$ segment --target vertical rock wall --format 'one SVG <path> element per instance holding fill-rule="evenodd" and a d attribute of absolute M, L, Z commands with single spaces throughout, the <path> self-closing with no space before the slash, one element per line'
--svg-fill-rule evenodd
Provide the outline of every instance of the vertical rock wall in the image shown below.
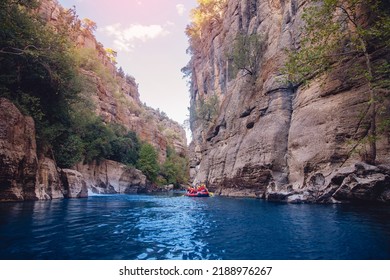
<path fill-rule="evenodd" d="M 36 199 L 35 187 L 37 182 L 38 159 L 36 153 L 35 128 L 33 118 L 23 116 L 17 108 L 11 102 L 4 98 L 0 98 L 0 201 L 31 199 Z"/>
<path fill-rule="evenodd" d="M 16 107 L 13 103 L 4 98 L 0 98 L 0 201 L 37 200 L 41 200 L 58 199 L 68 197 L 67 193 L 73 193 L 85 183 L 81 181 L 65 188 L 60 176 L 58 169 L 54 160 L 43 156 L 37 156 L 37 152 L 34 121 L 31 117 L 25 117 Z"/>
<path fill-rule="evenodd" d="M 327 179 L 315 184 L 324 190 L 330 188 L 328 178 L 333 178 L 341 167 L 349 166 L 357 172 L 354 166 L 362 160 L 358 153 L 349 155 L 351 145 L 349 141 L 354 134 L 359 121 L 359 114 L 365 109 L 369 97 L 364 93 L 366 84 L 348 84 L 345 74 L 349 66 L 347 62 L 332 73 L 323 76 L 305 87 L 291 88 L 282 82 L 283 78 L 280 70 L 286 60 L 286 50 L 299 44 L 301 29 L 303 25 L 302 16 L 303 10 L 308 1 L 298 0 L 229 0 L 222 20 L 203 33 L 201 44 L 195 48 L 193 57 L 189 64 L 192 74 L 191 97 L 191 106 L 197 110 L 199 106 L 199 100 L 208 98 L 214 94 L 218 95 L 220 102 L 218 113 L 213 122 L 206 125 L 199 120 L 192 123 L 193 139 L 191 146 L 191 172 L 194 182 L 207 182 L 212 190 L 223 195 L 263 197 L 267 198 L 269 193 L 283 193 L 283 199 L 299 194 L 299 200 L 319 201 L 320 194 L 306 193 L 312 187 L 311 180 L 322 176 Z M 230 77 L 228 55 L 234 38 L 239 34 L 259 34 L 264 41 L 264 47 L 259 64 L 259 70 L 255 78 L 240 71 L 236 77 Z M 380 135 L 378 142 L 378 164 L 384 166 L 390 163 L 390 143 L 388 135 Z M 386 177 L 383 182 L 389 182 L 385 167 L 379 173 Z M 327 202 L 331 202 L 332 193 L 328 194 Z"/>
<path fill-rule="evenodd" d="M 134 193 L 145 192 L 147 184 L 146 177 L 142 172 L 134 168 L 109 160 L 104 160 L 98 163 L 95 162 L 91 164 L 78 164 L 76 168 L 84 177 L 86 182 L 87 188 L 94 193 L 106 194 L 127 193 Z"/>

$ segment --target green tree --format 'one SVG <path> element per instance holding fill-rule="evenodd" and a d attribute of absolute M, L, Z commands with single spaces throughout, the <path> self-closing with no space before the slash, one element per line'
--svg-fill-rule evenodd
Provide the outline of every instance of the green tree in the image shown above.
<path fill-rule="evenodd" d="M 87 30 L 92 34 L 97 28 L 97 24 L 95 22 L 88 18 L 83 18 L 81 22 L 81 26 Z"/>
<path fill-rule="evenodd" d="M 88 162 L 95 160 L 99 161 L 105 158 L 108 158 L 112 153 L 112 142 L 115 138 L 113 131 L 98 118 L 96 118 L 95 121 L 87 124 L 82 134 L 82 138 L 85 143 L 85 149 L 84 153 L 85 159 Z"/>
<path fill-rule="evenodd" d="M 122 67 L 119 67 L 118 70 L 118 74 L 121 78 L 125 78 L 125 73 Z"/>
<path fill-rule="evenodd" d="M 120 134 L 111 142 L 112 152 L 108 159 L 120 162 L 126 164 L 135 166 L 138 160 L 139 156 L 140 148 L 140 144 L 137 136 L 134 132 L 130 131 L 130 132 L 124 134 Z"/>
<path fill-rule="evenodd" d="M 195 112 L 195 120 L 200 120 L 203 124 L 203 125 L 207 126 L 212 122 L 214 121 L 218 113 L 219 107 L 219 99 L 217 94 L 212 94 L 212 95 L 206 98 L 207 97 L 202 97 L 200 96 L 197 102 L 196 110 L 192 113 L 194 114 Z"/>
<path fill-rule="evenodd" d="M 155 182 L 156 182 L 159 171 L 158 156 L 157 152 L 153 146 L 151 144 L 147 143 L 143 143 L 141 146 L 137 166 L 147 177 L 150 181 Z"/>
<path fill-rule="evenodd" d="M 231 69 L 231 76 L 235 77 L 240 70 L 244 70 L 244 75 L 256 76 L 260 66 L 262 56 L 264 52 L 265 45 L 264 40 L 261 35 L 257 34 L 248 35 L 246 34 L 238 34 L 235 39 L 233 45 L 232 49 L 228 55 L 228 59 L 232 62 L 230 69 Z"/>
<path fill-rule="evenodd" d="M 58 166 L 62 168 L 69 168 L 73 167 L 76 163 L 81 162 L 83 159 L 84 147 L 84 143 L 81 138 L 77 135 L 72 135 L 67 135 L 63 141 L 52 144 L 54 145 L 53 149 L 54 149 L 56 155 L 55 159 Z"/>
<path fill-rule="evenodd" d="M 174 149 L 168 146 L 167 149 L 167 157 L 164 163 L 161 168 L 161 174 L 165 179 L 167 184 L 173 184 L 176 186 L 187 183 L 188 181 L 188 160 L 184 157 L 179 156 Z"/>
<path fill-rule="evenodd" d="M 73 59 L 74 46 L 63 31 L 45 23 L 34 11 L 38 4 L 34 1 L 17 1 L 5 0 L 0 2 L 0 95 L 10 99 L 21 109 L 23 113 L 32 116 L 36 123 L 38 145 L 40 150 L 50 149 L 51 143 L 62 140 L 63 132 L 69 127 L 70 121 L 70 104 L 77 95 L 80 89 L 80 83 L 77 69 Z"/>
<path fill-rule="evenodd" d="M 329 70 L 339 66 L 339 62 L 350 61 L 352 71 L 348 73 L 350 82 L 364 79 L 367 86 L 367 107 L 362 113 L 354 137 L 359 134 L 361 129 L 364 129 L 363 135 L 352 148 L 352 152 L 360 145 L 368 143 L 368 147 L 363 157 L 368 163 L 375 163 L 376 158 L 377 122 L 378 112 L 385 108 L 380 108 L 384 95 L 380 93 L 388 93 L 390 82 L 389 52 L 390 44 L 390 20 L 389 5 L 386 1 L 374 0 L 311 0 L 313 5 L 306 9 L 303 18 L 306 24 L 303 31 L 300 47 L 289 52 L 289 59 L 285 66 L 284 71 L 291 83 L 296 86 L 305 83 Z M 383 57 L 374 61 L 374 57 L 378 55 L 382 51 Z"/>

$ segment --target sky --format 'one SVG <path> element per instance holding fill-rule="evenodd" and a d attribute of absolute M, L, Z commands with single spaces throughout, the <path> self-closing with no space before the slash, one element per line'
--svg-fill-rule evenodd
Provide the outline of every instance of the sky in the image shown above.
<path fill-rule="evenodd" d="M 184 32 L 189 20 L 189 11 L 196 6 L 196 0 L 58 0 L 63 7 L 68 8 L 75 6 L 79 19 L 88 18 L 97 23 L 97 29 L 94 34 L 98 41 L 102 43 L 106 48 L 111 48 L 118 52 L 118 67 L 122 67 L 125 73 L 133 76 L 139 85 L 140 99 L 152 108 L 159 109 L 164 112 L 172 119 L 181 124 L 188 118 L 189 96 L 189 90 L 180 70 L 187 64 L 190 58 L 186 53 L 188 46 L 188 39 Z M 186 138 L 190 138 L 188 130 Z"/>

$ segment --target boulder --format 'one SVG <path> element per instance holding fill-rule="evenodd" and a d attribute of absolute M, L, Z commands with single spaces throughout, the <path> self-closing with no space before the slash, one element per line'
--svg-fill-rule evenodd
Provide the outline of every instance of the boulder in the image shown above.
<path fill-rule="evenodd" d="M 307 203 L 343 203 L 347 202 L 362 203 L 390 203 L 390 166 L 374 166 L 360 162 L 351 166 L 336 170 L 330 174 L 325 175 L 317 172 L 309 176 L 308 181 L 304 188 L 294 189 L 291 185 L 287 187 L 284 186 L 278 189 L 268 188 L 265 194 L 265 198 L 269 200 L 296 203 L 304 202 Z"/>
<path fill-rule="evenodd" d="M 142 174 L 142 172 L 136 169 L 114 161 L 108 160 L 102 160 L 100 163 L 94 162 L 90 164 L 77 164 L 75 168 L 77 170 L 82 174 L 89 189 L 94 193 L 108 194 L 123 193 L 135 193 L 144 192 L 147 185 L 146 176 Z"/>
<path fill-rule="evenodd" d="M 61 176 L 62 182 L 64 186 L 64 196 L 67 198 L 83 198 L 88 197 L 88 190 L 87 185 L 81 173 L 75 170 L 67 169 L 62 169 L 61 172 Z"/>
<path fill-rule="evenodd" d="M 62 182 L 55 161 L 49 158 L 41 156 L 39 160 L 38 177 L 36 192 L 37 198 L 41 200 L 54 199 L 59 199 L 64 198 L 64 190 Z"/>

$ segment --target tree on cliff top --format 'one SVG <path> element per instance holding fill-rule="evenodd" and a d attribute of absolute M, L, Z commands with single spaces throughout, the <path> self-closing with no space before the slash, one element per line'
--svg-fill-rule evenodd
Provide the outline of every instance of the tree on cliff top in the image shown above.
<path fill-rule="evenodd" d="M 115 64 L 117 63 L 117 51 L 116 51 L 111 48 L 105 48 L 105 51 L 107 56 L 112 63 Z"/>
<path fill-rule="evenodd" d="M 83 20 L 82 18 L 81 25 L 82 27 L 87 30 L 92 34 L 93 34 L 95 30 L 96 32 L 97 26 L 97 24 L 95 22 L 88 18 L 84 18 Z"/>
<path fill-rule="evenodd" d="M 368 97 L 366 108 L 361 114 L 354 137 L 358 141 L 353 146 L 351 152 L 355 151 L 359 146 L 365 148 L 361 151 L 363 159 L 367 162 L 374 164 L 376 160 L 376 145 L 378 129 L 377 116 L 388 109 L 382 106 L 384 97 L 389 94 L 390 82 L 390 19 L 389 4 L 379 0 L 311 0 L 313 5 L 305 10 L 303 17 L 306 24 L 304 28 L 299 48 L 290 52 L 288 61 L 285 66 L 284 71 L 292 85 L 300 85 L 338 66 L 338 62 L 347 61 L 352 64 L 350 68 L 349 81 L 353 84 L 364 79 L 367 86 L 366 92 Z"/>
<path fill-rule="evenodd" d="M 198 6 L 191 10 L 191 22 L 186 28 L 186 33 L 190 41 L 191 49 L 196 50 L 199 44 L 203 37 L 203 34 L 212 29 L 214 23 L 220 23 L 222 20 L 224 10 L 226 6 L 227 0 L 197 0 Z"/>

